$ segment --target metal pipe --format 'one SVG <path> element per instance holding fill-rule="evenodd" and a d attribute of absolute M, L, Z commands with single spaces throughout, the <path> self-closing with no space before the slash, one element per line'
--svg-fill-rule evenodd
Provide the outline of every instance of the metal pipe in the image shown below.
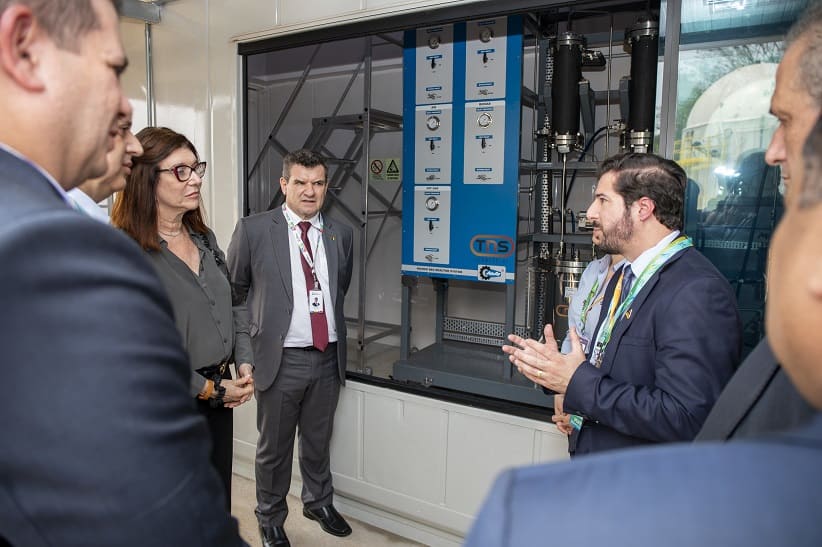
<path fill-rule="evenodd" d="M 368 217 L 369 177 L 371 129 L 371 102 L 372 36 L 364 39 L 365 47 L 364 58 L 365 62 L 364 75 L 364 96 L 363 100 L 364 116 L 362 132 L 363 136 L 363 172 L 360 196 L 361 206 L 360 257 L 358 303 L 358 343 L 362 355 L 364 355 L 365 343 L 365 326 L 367 263 Z"/>
<path fill-rule="evenodd" d="M 151 127 L 156 126 L 156 101 L 154 91 L 153 66 L 152 24 L 145 23 L 144 28 L 146 59 L 146 95 L 147 117 L 147 126 Z"/>
<path fill-rule="evenodd" d="M 613 53 L 613 36 L 614 20 L 613 13 L 611 13 L 610 18 L 609 46 L 607 76 L 607 91 L 608 91 L 606 103 L 606 123 L 605 158 L 609 156 L 610 128 L 611 121 L 611 96 Z"/>
<path fill-rule="evenodd" d="M 665 29 L 665 48 L 663 64 L 663 72 L 661 114 L 661 127 L 667 128 L 660 135 L 660 154 L 664 157 L 673 158 L 676 123 L 677 89 L 678 85 L 678 59 L 680 43 L 681 2 L 667 2 Z"/>
<path fill-rule="evenodd" d="M 565 246 L 566 224 L 566 212 L 567 206 L 565 198 L 566 194 L 567 178 L 567 154 L 562 154 L 561 192 L 560 197 L 560 218 L 561 220 L 558 256 L 562 260 L 565 256 Z"/>

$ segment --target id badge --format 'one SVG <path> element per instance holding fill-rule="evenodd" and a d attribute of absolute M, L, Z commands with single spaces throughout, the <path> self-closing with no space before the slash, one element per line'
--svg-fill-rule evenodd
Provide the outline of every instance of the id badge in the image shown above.
<path fill-rule="evenodd" d="M 311 313 L 324 313 L 324 304 L 323 295 L 321 290 L 310 290 L 308 294 L 309 305 L 309 309 Z"/>

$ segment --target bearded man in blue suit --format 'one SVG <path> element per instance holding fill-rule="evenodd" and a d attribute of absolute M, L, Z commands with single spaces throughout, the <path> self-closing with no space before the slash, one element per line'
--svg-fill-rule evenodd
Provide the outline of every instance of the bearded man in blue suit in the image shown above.
<path fill-rule="evenodd" d="M 586 212 L 594 225 L 593 241 L 603 252 L 622 255 L 627 262 L 620 273 L 614 275 L 604 297 L 599 324 L 590 339 L 582 340 L 572 332 L 572 351 L 566 355 L 559 352 L 550 325 L 545 328 L 545 344 L 511 335 L 512 345 L 503 347 L 519 370 L 533 381 L 560 395 L 555 403 L 556 414 L 569 413 L 573 429 L 569 441 L 569 452 L 578 455 L 651 443 L 692 440 L 741 359 L 741 326 L 732 289 L 722 274 L 681 234 L 686 175 L 677 163 L 652 154 L 627 153 L 608 158 L 601 164 L 594 201 Z"/>
<path fill-rule="evenodd" d="M 765 324 L 774 353 L 801 394 L 818 411 L 807 425 L 785 433 L 747 440 L 683 444 L 623 451 L 589 457 L 565 464 L 536 466 L 504 472 L 497 480 L 467 539 L 466 547 L 524 547 L 547 543 L 585 547 L 619 547 L 720 545 L 726 547 L 770 547 L 777 545 L 808 547 L 822 546 L 822 499 L 817 489 L 822 480 L 822 363 L 819 358 L 818 333 L 822 331 L 822 191 L 822 119 L 818 119 L 805 147 L 806 165 L 793 164 L 792 176 L 795 184 L 804 179 L 796 201 L 792 200 L 773 238 L 769 273 L 771 286 Z"/>

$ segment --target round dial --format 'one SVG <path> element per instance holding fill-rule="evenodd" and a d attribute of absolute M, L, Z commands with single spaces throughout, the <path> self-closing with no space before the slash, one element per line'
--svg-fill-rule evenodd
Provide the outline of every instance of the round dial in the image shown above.
<path fill-rule="evenodd" d="M 437 130 L 440 126 L 440 121 L 439 117 L 433 115 L 426 118 L 426 127 L 432 131 Z"/>
<path fill-rule="evenodd" d="M 434 34 L 434 35 L 429 36 L 428 40 L 428 44 L 431 49 L 436 49 L 440 46 L 441 39 L 439 35 Z"/>
<path fill-rule="evenodd" d="M 484 112 L 478 117 L 477 122 L 480 127 L 485 128 L 489 127 L 493 122 L 493 117 L 488 113 Z"/>
<path fill-rule="evenodd" d="M 429 196 L 426 200 L 425 202 L 425 206 L 429 211 L 433 211 L 437 209 L 439 205 L 439 202 L 437 198 L 433 196 Z"/>
<path fill-rule="evenodd" d="M 481 42 L 485 43 L 489 42 L 493 37 L 493 30 L 488 27 L 483 27 L 479 33 L 479 38 Z"/>

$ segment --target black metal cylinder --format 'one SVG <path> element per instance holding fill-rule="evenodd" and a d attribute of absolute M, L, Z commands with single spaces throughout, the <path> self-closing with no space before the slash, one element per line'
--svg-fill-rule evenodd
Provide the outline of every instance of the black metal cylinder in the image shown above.
<path fill-rule="evenodd" d="M 580 106 L 579 83 L 581 79 L 582 53 L 584 46 L 584 39 L 581 35 L 571 32 L 564 32 L 551 42 L 554 59 L 554 70 L 551 90 L 552 96 L 552 119 L 553 131 L 555 135 L 570 135 L 575 137 L 579 133 L 580 113 Z"/>
<path fill-rule="evenodd" d="M 631 49 L 631 67 L 629 89 L 629 118 L 627 126 L 627 131 L 642 132 L 653 132 L 654 128 L 657 75 L 658 51 L 658 21 L 650 19 L 640 19 L 634 28 L 630 29 L 627 34 Z"/>

